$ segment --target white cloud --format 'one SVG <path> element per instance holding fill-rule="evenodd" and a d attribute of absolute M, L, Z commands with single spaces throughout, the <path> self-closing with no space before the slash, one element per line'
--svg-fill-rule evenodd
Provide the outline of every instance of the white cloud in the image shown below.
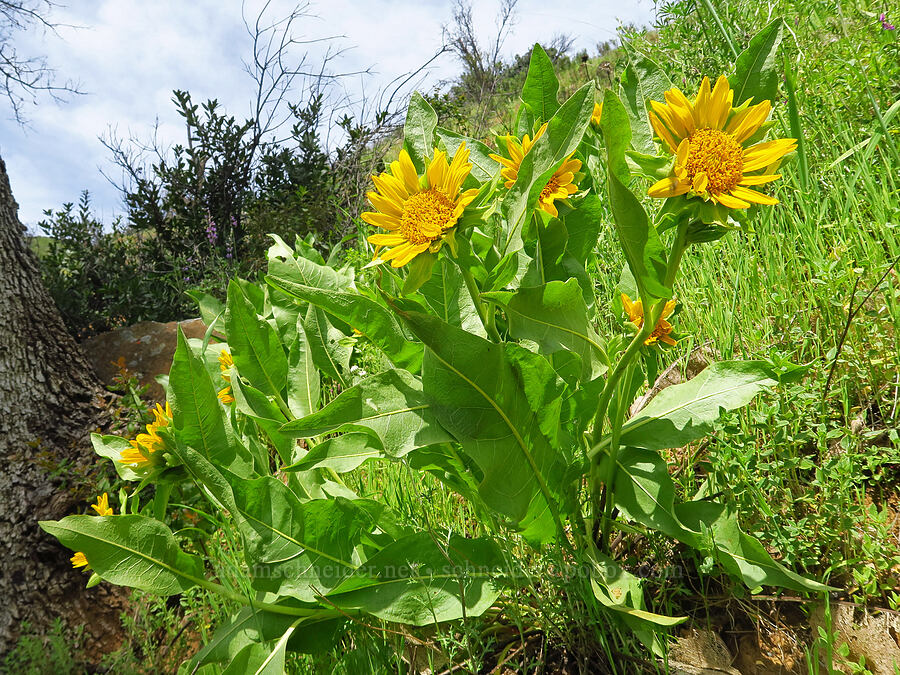
<path fill-rule="evenodd" d="M 248 114 L 252 83 L 243 71 L 242 60 L 249 58 L 250 42 L 241 18 L 241 3 L 237 0 L 103 0 L 95 3 L 77 2 L 53 15 L 54 20 L 84 27 L 60 30 L 62 39 L 51 34 L 23 36 L 19 46 L 33 54 L 45 54 L 62 77 L 78 80 L 86 95 L 73 97 L 63 106 L 43 99 L 37 107 L 29 108 L 30 128 L 22 129 L 4 115 L 0 118 L 0 154 L 5 159 L 23 223 L 35 224 L 45 208 L 57 208 L 65 201 L 76 201 L 82 188 L 91 190 L 100 215 L 108 221 L 121 209 L 119 195 L 100 173 L 100 168 L 117 176 L 107 151 L 97 139 L 112 125 L 121 136 L 149 137 L 155 119 L 160 121 L 160 139 L 167 144 L 180 141 L 184 129 L 171 101 L 173 88 L 190 90 L 195 102 L 216 97 L 227 110 L 239 118 Z M 336 45 L 349 48 L 334 64 L 333 70 L 343 72 L 371 69 L 372 76 L 348 78 L 344 85 L 350 92 L 372 91 L 419 67 L 441 47 L 442 26 L 450 20 L 453 3 L 445 1 L 380 0 L 315 0 L 308 9 L 318 18 L 306 17 L 297 27 L 305 40 L 343 34 Z M 649 23 L 654 8 L 650 0 L 633 3 L 519 0 L 515 30 L 505 44 L 504 57 L 527 51 L 536 40 L 545 42 L 561 31 L 575 37 L 575 48 L 593 51 L 597 43 L 612 38 L 619 21 Z M 486 41 L 492 37 L 496 2 L 473 2 L 475 18 Z M 426 87 L 454 76 L 459 69 L 452 56 L 445 53 L 430 69 Z M 271 16 L 280 16 L 296 4 L 288 0 L 275 0 L 270 8 Z M 324 52 L 325 44 L 306 45 L 313 66 Z M 248 1 L 246 11 L 252 18 L 263 0 Z"/>

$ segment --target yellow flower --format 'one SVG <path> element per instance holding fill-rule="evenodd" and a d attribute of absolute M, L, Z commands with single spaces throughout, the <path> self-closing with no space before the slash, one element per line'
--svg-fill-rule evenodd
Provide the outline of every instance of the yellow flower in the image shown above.
<path fill-rule="evenodd" d="M 562 163 L 541 191 L 538 207 L 554 217 L 558 217 L 558 211 L 554 203 L 556 200 L 564 201 L 578 190 L 574 182 L 574 173 L 580 170 L 581 162 L 573 157 L 573 152 Z M 504 185 L 508 189 L 514 185 L 518 177 L 518 172 L 523 160 L 535 143 L 545 132 L 548 126 L 545 122 L 535 134 L 533 140 L 527 133 L 521 141 L 512 136 L 506 136 L 506 143 L 509 159 L 493 153 L 489 156 L 502 165 L 501 176 L 506 179 Z"/>
<path fill-rule="evenodd" d="M 114 515 L 114 509 L 110 508 L 108 502 L 108 494 L 103 492 L 103 495 L 97 497 L 97 503 L 90 506 L 96 511 L 99 516 L 105 516 Z"/>
<path fill-rule="evenodd" d="M 122 451 L 120 455 L 120 462 L 124 464 L 133 465 L 139 468 L 143 468 L 151 464 L 155 453 L 165 448 L 165 442 L 157 432 L 170 424 L 173 415 L 167 401 L 164 409 L 158 403 L 152 411 L 155 420 L 146 426 L 146 433 L 138 434 L 135 440 L 128 441 L 132 447 Z"/>
<path fill-rule="evenodd" d="M 229 386 L 222 389 L 217 393 L 217 397 L 223 404 L 228 405 L 234 402 L 235 400 L 231 393 L 231 387 Z"/>
<path fill-rule="evenodd" d="M 669 345 L 676 345 L 676 341 L 671 336 L 674 327 L 666 320 L 674 311 L 676 304 L 676 300 L 669 300 L 666 303 L 653 331 L 643 344 L 650 345 L 658 341 L 662 342 Z M 638 329 L 642 328 L 644 320 L 644 313 L 641 299 L 632 302 L 627 294 L 622 293 L 621 298 L 623 306 L 630 320 Z"/>
<path fill-rule="evenodd" d="M 590 121 L 590 124 L 595 127 L 599 127 L 601 120 L 602 116 L 603 104 L 602 102 L 598 103 L 595 102 Z"/>
<path fill-rule="evenodd" d="M 375 211 L 361 213 L 361 219 L 388 232 L 370 235 L 367 240 L 377 246 L 376 255 L 396 268 L 407 264 L 416 256 L 428 250 L 435 252 L 440 249 L 445 234 L 456 225 L 466 206 L 471 203 L 477 194 L 477 189 L 461 191 L 461 186 L 473 166 L 468 160 L 470 153 L 463 142 L 448 165 L 447 154 L 435 148 L 434 156 L 426 169 L 425 175 L 419 176 L 408 153 L 402 149 L 398 159 L 390 164 L 390 171 L 372 177 L 376 190 L 366 194 Z M 387 249 L 379 255 L 378 251 L 383 247 Z"/>
<path fill-rule="evenodd" d="M 90 569 L 89 564 L 83 552 L 77 552 L 70 558 L 73 568 L 85 567 L 86 571 Z"/>
<path fill-rule="evenodd" d="M 218 360 L 220 368 L 221 376 L 224 381 L 229 382 L 231 377 L 230 370 L 234 364 L 233 359 L 230 353 L 227 349 L 223 349 L 220 353 Z"/>
<path fill-rule="evenodd" d="M 747 145 L 748 141 L 760 128 L 768 117 L 772 106 L 768 100 L 739 110 L 732 107 L 734 93 L 723 74 L 711 91 L 709 79 L 704 78 L 696 98 L 691 103 L 677 87 L 665 92 L 666 104 L 651 100 L 650 123 L 666 150 L 676 154 L 672 175 L 653 185 L 647 192 L 651 197 L 666 198 L 689 193 L 733 209 L 747 208 L 752 203 L 773 205 L 779 200 L 747 187 L 762 185 L 778 179 L 780 175 L 765 170 L 775 167 L 786 154 L 796 149 L 796 139 L 784 138 Z"/>

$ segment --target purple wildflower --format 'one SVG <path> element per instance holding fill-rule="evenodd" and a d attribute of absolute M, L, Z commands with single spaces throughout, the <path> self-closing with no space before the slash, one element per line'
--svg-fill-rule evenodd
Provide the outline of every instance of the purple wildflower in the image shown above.
<path fill-rule="evenodd" d="M 880 13 L 879 19 L 881 22 L 883 30 L 895 30 L 895 26 L 889 22 L 886 17 L 885 13 Z"/>

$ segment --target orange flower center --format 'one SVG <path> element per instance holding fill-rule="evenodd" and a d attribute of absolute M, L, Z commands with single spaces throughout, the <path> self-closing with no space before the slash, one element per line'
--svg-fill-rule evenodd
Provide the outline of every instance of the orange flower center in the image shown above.
<path fill-rule="evenodd" d="M 706 190 L 712 194 L 727 192 L 736 187 L 743 174 L 743 148 L 731 135 L 715 129 L 698 129 L 689 137 L 689 148 L 685 168 L 691 182 L 699 173 L 705 173 L 708 181 Z"/>
<path fill-rule="evenodd" d="M 408 242 L 418 245 L 434 241 L 440 238 L 444 230 L 455 224 L 454 205 L 444 193 L 435 187 L 426 191 L 415 194 L 404 202 L 399 232 Z"/>
<path fill-rule="evenodd" d="M 560 181 L 555 174 L 548 182 L 542 190 L 540 196 L 540 201 L 545 201 L 560 189 Z"/>

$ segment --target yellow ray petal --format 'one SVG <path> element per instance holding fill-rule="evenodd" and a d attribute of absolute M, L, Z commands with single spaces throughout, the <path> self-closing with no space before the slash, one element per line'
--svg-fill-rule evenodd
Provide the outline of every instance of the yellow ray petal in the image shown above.
<path fill-rule="evenodd" d="M 771 110 L 771 105 L 768 100 L 747 109 L 735 117 L 728 125 L 729 133 L 731 133 L 739 143 L 742 143 L 752 136 L 767 119 Z"/>
<path fill-rule="evenodd" d="M 392 246 L 401 244 L 407 241 L 403 235 L 397 234 L 374 234 L 367 237 L 367 241 L 368 241 L 379 246 Z"/>
<path fill-rule="evenodd" d="M 738 184 L 744 186 L 752 186 L 765 184 L 781 178 L 781 174 L 762 174 L 760 175 L 746 175 L 742 177 Z"/>
<path fill-rule="evenodd" d="M 650 112 L 649 115 L 650 122 L 653 129 L 656 134 L 668 147 L 670 151 L 674 153 L 678 146 L 674 138 L 654 112 Z"/>
<path fill-rule="evenodd" d="M 731 107 L 730 102 L 733 97 L 733 93 L 730 97 L 731 90 L 726 76 L 720 75 L 710 96 L 710 109 L 708 115 L 710 127 L 717 130 L 721 130 L 730 111 Z"/>
<path fill-rule="evenodd" d="M 750 206 L 750 204 L 727 193 L 720 193 L 712 196 L 713 200 L 716 201 L 729 208 L 740 209 L 746 208 Z"/>
<path fill-rule="evenodd" d="M 429 188 L 442 187 L 446 186 L 447 175 L 449 168 L 446 157 L 446 153 L 442 151 L 435 149 L 434 157 L 426 171 Z"/>
<path fill-rule="evenodd" d="M 410 195 L 420 192 L 419 182 L 419 178 L 410 156 L 406 150 L 402 149 L 399 154 L 398 161 L 401 175 L 396 177 L 401 178 L 407 190 Z"/>
<path fill-rule="evenodd" d="M 374 208 L 381 212 L 398 217 L 402 217 L 402 203 L 399 203 L 392 199 L 381 195 L 376 192 L 368 192 L 367 197 Z"/>
<path fill-rule="evenodd" d="M 690 184 L 679 181 L 676 177 L 670 176 L 659 181 L 649 188 L 648 195 L 657 198 L 663 198 L 681 195 L 687 193 L 690 189 Z"/>
<path fill-rule="evenodd" d="M 709 127 L 710 91 L 710 82 L 708 77 L 704 77 L 694 103 L 694 115 L 697 128 L 705 128 Z"/>
<path fill-rule="evenodd" d="M 400 225 L 400 219 L 395 216 L 378 212 L 363 212 L 360 216 L 363 221 L 377 227 L 380 227 L 387 230 L 396 230 Z"/>
<path fill-rule="evenodd" d="M 673 111 L 681 120 L 687 131 L 688 136 L 696 130 L 696 124 L 693 105 L 679 89 L 674 88 L 665 92 L 664 96 L 668 104 Z"/>
<path fill-rule="evenodd" d="M 796 139 L 777 139 L 770 141 L 757 144 L 745 150 L 743 154 L 743 172 L 749 172 L 763 168 L 768 166 L 788 153 L 796 149 Z"/>
<path fill-rule="evenodd" d="M 731 190 L 731 195 L 748 202 L 769 205 L 774 205 L 779 203 L 779 200 L 775 198 L 745 187 L 737 186 Z"/>
<path fill-rule="evenodd" d="M 372 176 L 373 183 L 380 193 L 386 197 L 402 204 L 409 196 L 408 192 L 400 181 L 390 174 L 385 173 L 378 176 Z"/>

